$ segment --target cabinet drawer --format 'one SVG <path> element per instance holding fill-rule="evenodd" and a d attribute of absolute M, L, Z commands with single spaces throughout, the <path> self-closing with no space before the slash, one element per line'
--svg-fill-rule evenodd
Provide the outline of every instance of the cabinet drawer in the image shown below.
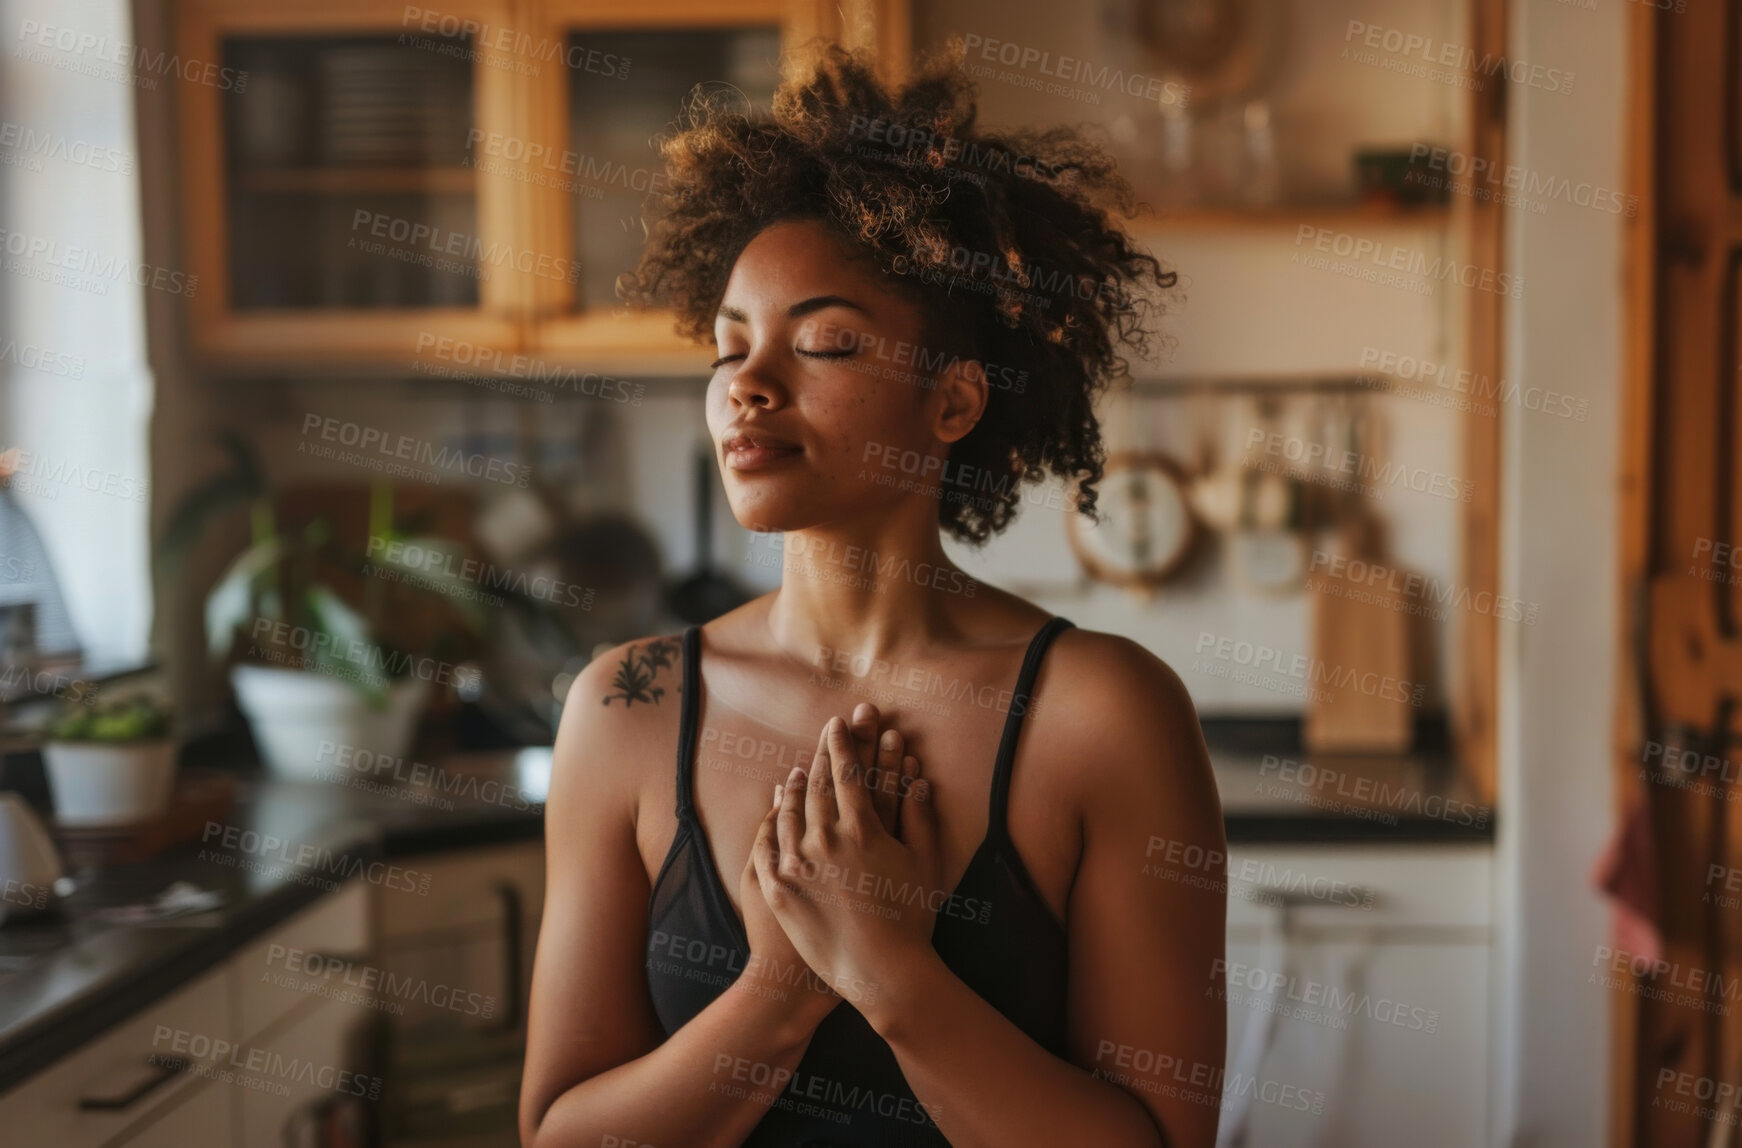
<path fill-rule="evenodd" d="M 115 1027 L 0 1098 L 0 1125 L 7 1143 L 75 1148 L 104 1144 L 134 1126 L 143 1127 L 154 1110 L 191 1088 L 209 1087 L 202 1077 L 155 1064 L 149 1058 L 187 1056 L 196 1063 L 214 1042 L 234 1041 L 228 1007 L 227 970 L 221 966 Z M 102 1100 L 116 1107 L 99 1110 L 80 1109 L 80 1098 Z"/>
<path fill-rule="evenodd" d="M 1261 897 L 1264 890 L 1283 890 L 1298 907 L 1293 920 L 1303 928 L 1356 929 L 1371 927 L 1423 927 L 1484 930 L 1492 925 L 1493 856 L 1491 846 L 1480 845 L 1329 848 L 1295 846 L 1229 849 L 1228 923 L 1231 937 L 1253 930 L 1274 914 Z"/>
<path fill-rule="evenodd" d="M 199 1088 L 185 1101 L 173 1105 L 137 1134 L 131 1136 L 112 1148 L 219 1148 L 232 1142 L 234 1114 L 232 1110 L 233 1089 L 213 1084 Z"/>
<path fill-rule="evenodd" d="M 244 1043 L 260 1066 L 236 1091 L 240 1110 L 241 1144 L 248 1148 L 308 1143 L 313 1128 L 340 1120 L 339 1109 L 376 1105 L 384 1084 L 359 1058 L 360 1031 L 369 1023 L 355 1005 L 338 1001 L 320 1001 L 304 1008 L 284 1029 Z"/>
<path fill-rule="evenodd" d="M 244 1040 L 262 1031 L 314 995 L 286 982 L 344 988 L 337 973 L 325 979 L 309 973 L 321 971 L 321 965 L 309 963 L 306 953 L 358 958 L 370 951 L 368 888 L 354 880 L 298 914 L 240 952 L 229 963 L 237 982 L 238 1032 Z"/>
<path fill-rule="evenodd" d="M 384 948 L 401 940 L 436 931 L 496 930 L 501 926 L 510 889 L 525 922 L 535 921 L 541 914 L 544 890 L 544 852 L 541 840 L 409 858 L 403 866 L 429 875 L 426 894 L 385 885 L 377 886 L 378 934 Z"/>

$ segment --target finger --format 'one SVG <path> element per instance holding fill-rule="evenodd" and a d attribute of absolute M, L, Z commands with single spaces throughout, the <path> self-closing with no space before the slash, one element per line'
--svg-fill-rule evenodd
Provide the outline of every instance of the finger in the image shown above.
<path fill-rule="evenodd" d="M 802 868 L 802 854 L 799 847 L 806 828 L 804 803 L 808 782 L 806 771 L 796 765 L 782 788 L 781 801 L 776 817 L 776 832 L 779 856 L 776 872 L 784 880 L 797 880 Z"/>
<path fill-rule="evenodd" d="M 779 807 L 781 786 L 773 786 L 775 793 L 775 802 L 760 822 L 751 850 L 750 860 L 760 884 L 766 892 L 769 883 L 775 880 L 779 863 L 779 849 L 776 823 Z"/>
<path fill-rule="evenodd" d="M 904 750 L 904 741 L 898 729 L 890 728 L 883 731 L 878 741 L 876 765 L 868 781 L 875 810 L 884 830 L 893 835 L 898 828 L 899 802 L 902 780 L 902 761 Z"/>
<path fill-rule="evenodd" d="M 871 779 L 873 758 L 865 758 L 856 729 L 850 737 L 831 742 L 831 759 L 836 789 L 836 799 L 841 823 L 852 826 L 860 834 L 868 833 L 880 826 L 879 817 L 868 783 Z M 874 739 L 869 750 L 874 755 L 877 746 Z M 860 706 L 860 710 L 871 709 L 875 715 L 874 707 Z M 874 725 L 870 732 L 875 735 Z"/>
<path fill-rule="evenodd" d="M 917 757 L 909 754 L 900 759 L 899 768 L 899 781 L 897 787 L 897 819 L 896 823 L 899 828 L 901 811 L 905 805 L 914 782 L 918 780 L 920 767 Z M 905 753 L 905 744 L 902 751 Z"/>
<path fill-rule="evenodd" d="M 809 788 L 806 805 L 807 831 L 818 832 L 832 828 L 838 819 L 835 775 L 830 758 L 832 731 L 839 729 L 843 738 L 847 737 L 845 725 L 839 717 L 832 717 L 823 729 L 818 749 L 812 760 L 808 784 Z"/>
<path fill-rule="evenodd" d="M 929 865 L 937 857 L 938 820 L 930 780 L 922 777 L 914 781 L 902 804 L 901 840 Z M 918 761 L 910 756 L 903 764 L 912 763 L 911 768 L 917 773 Z"/>
<path fill-rule="evenodd" d="M 875 765 L 879 728 L 882 718 L 878 707 L 868 702 L 861 702 L 855 708 L 849 722 L 859 776 L 863 777 Z"/>

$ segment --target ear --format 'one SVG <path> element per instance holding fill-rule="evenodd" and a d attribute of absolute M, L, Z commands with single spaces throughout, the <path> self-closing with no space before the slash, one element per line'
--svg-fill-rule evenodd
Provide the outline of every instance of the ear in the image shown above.
<path fill-rule="evenodd" d="M 935 415 L 933 432 L 941 442 L 953 443 L 965 437 L 979 421 L 985 410 L 989 395 L 989 387 L 984 366 L 976 360 L 956 358 L 938 375 L 934 391 Z"/>

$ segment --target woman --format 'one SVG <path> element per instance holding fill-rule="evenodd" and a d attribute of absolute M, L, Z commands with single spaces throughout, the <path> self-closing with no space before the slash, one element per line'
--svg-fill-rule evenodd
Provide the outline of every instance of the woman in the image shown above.
<path fill-rule="evenodd" d="M 1214 1142 L 1225 1037 L 1221 812 L 1194 711 L 1175 673 L 1130 640 L 1084 630 L 968 577 L 945 556 L 939 529 L 974 544 L 1003 529 L 1046 472 L 1079 482 L 1081 509 L 1092 514 L 1103 451 L 1092 403 L 1173 277 L 1129 242 L 1106 209 L 1131 205 L 1107 158 L 1066 131 L 996 136 L 976 130 L 972 91 L 951 58 L 932 61 L 898 92 L 880 86 L 865 60 L 828 48 L 811 76 L 785 83 L 767 120 L 700 105 L 665 146 L 672 192 L 628 295 L 675 307 L 687 332 L 718 345 L 705 406 L 732 511 L 742 525 L 784 535 L 782 588 L 685 635 L 634 642 L 596 660 L 573 684 L 558 732 L 547 808 L 548 888 L 534 981 L 520 1124 L 526 1146 L 1183 1146 Z M 1213 872 L 1156 874 L 1163 854 L 1214 857 Z"/>

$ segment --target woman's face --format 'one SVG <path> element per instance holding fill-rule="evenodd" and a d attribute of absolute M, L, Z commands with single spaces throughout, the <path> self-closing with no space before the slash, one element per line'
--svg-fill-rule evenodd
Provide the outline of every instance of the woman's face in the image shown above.
<path fill-rule="evenodd" d="M 750 242 L 733 267 L 715 323 L 717 357 L 705 407 L 729 502 L 740 524 L 757 531 L 791 531 L 863 519 L 916 496 L 908 479 L 935 489 L 949 444 L 968 432 L 984 402 L 984 387 L 973 382 L 975 363 L 952 370 L 950 357 L 920 345 L 920 308 L 886 287 L 887 278 L 853 257 L 820 222 L 797 221 L 771 225 Z"/>

